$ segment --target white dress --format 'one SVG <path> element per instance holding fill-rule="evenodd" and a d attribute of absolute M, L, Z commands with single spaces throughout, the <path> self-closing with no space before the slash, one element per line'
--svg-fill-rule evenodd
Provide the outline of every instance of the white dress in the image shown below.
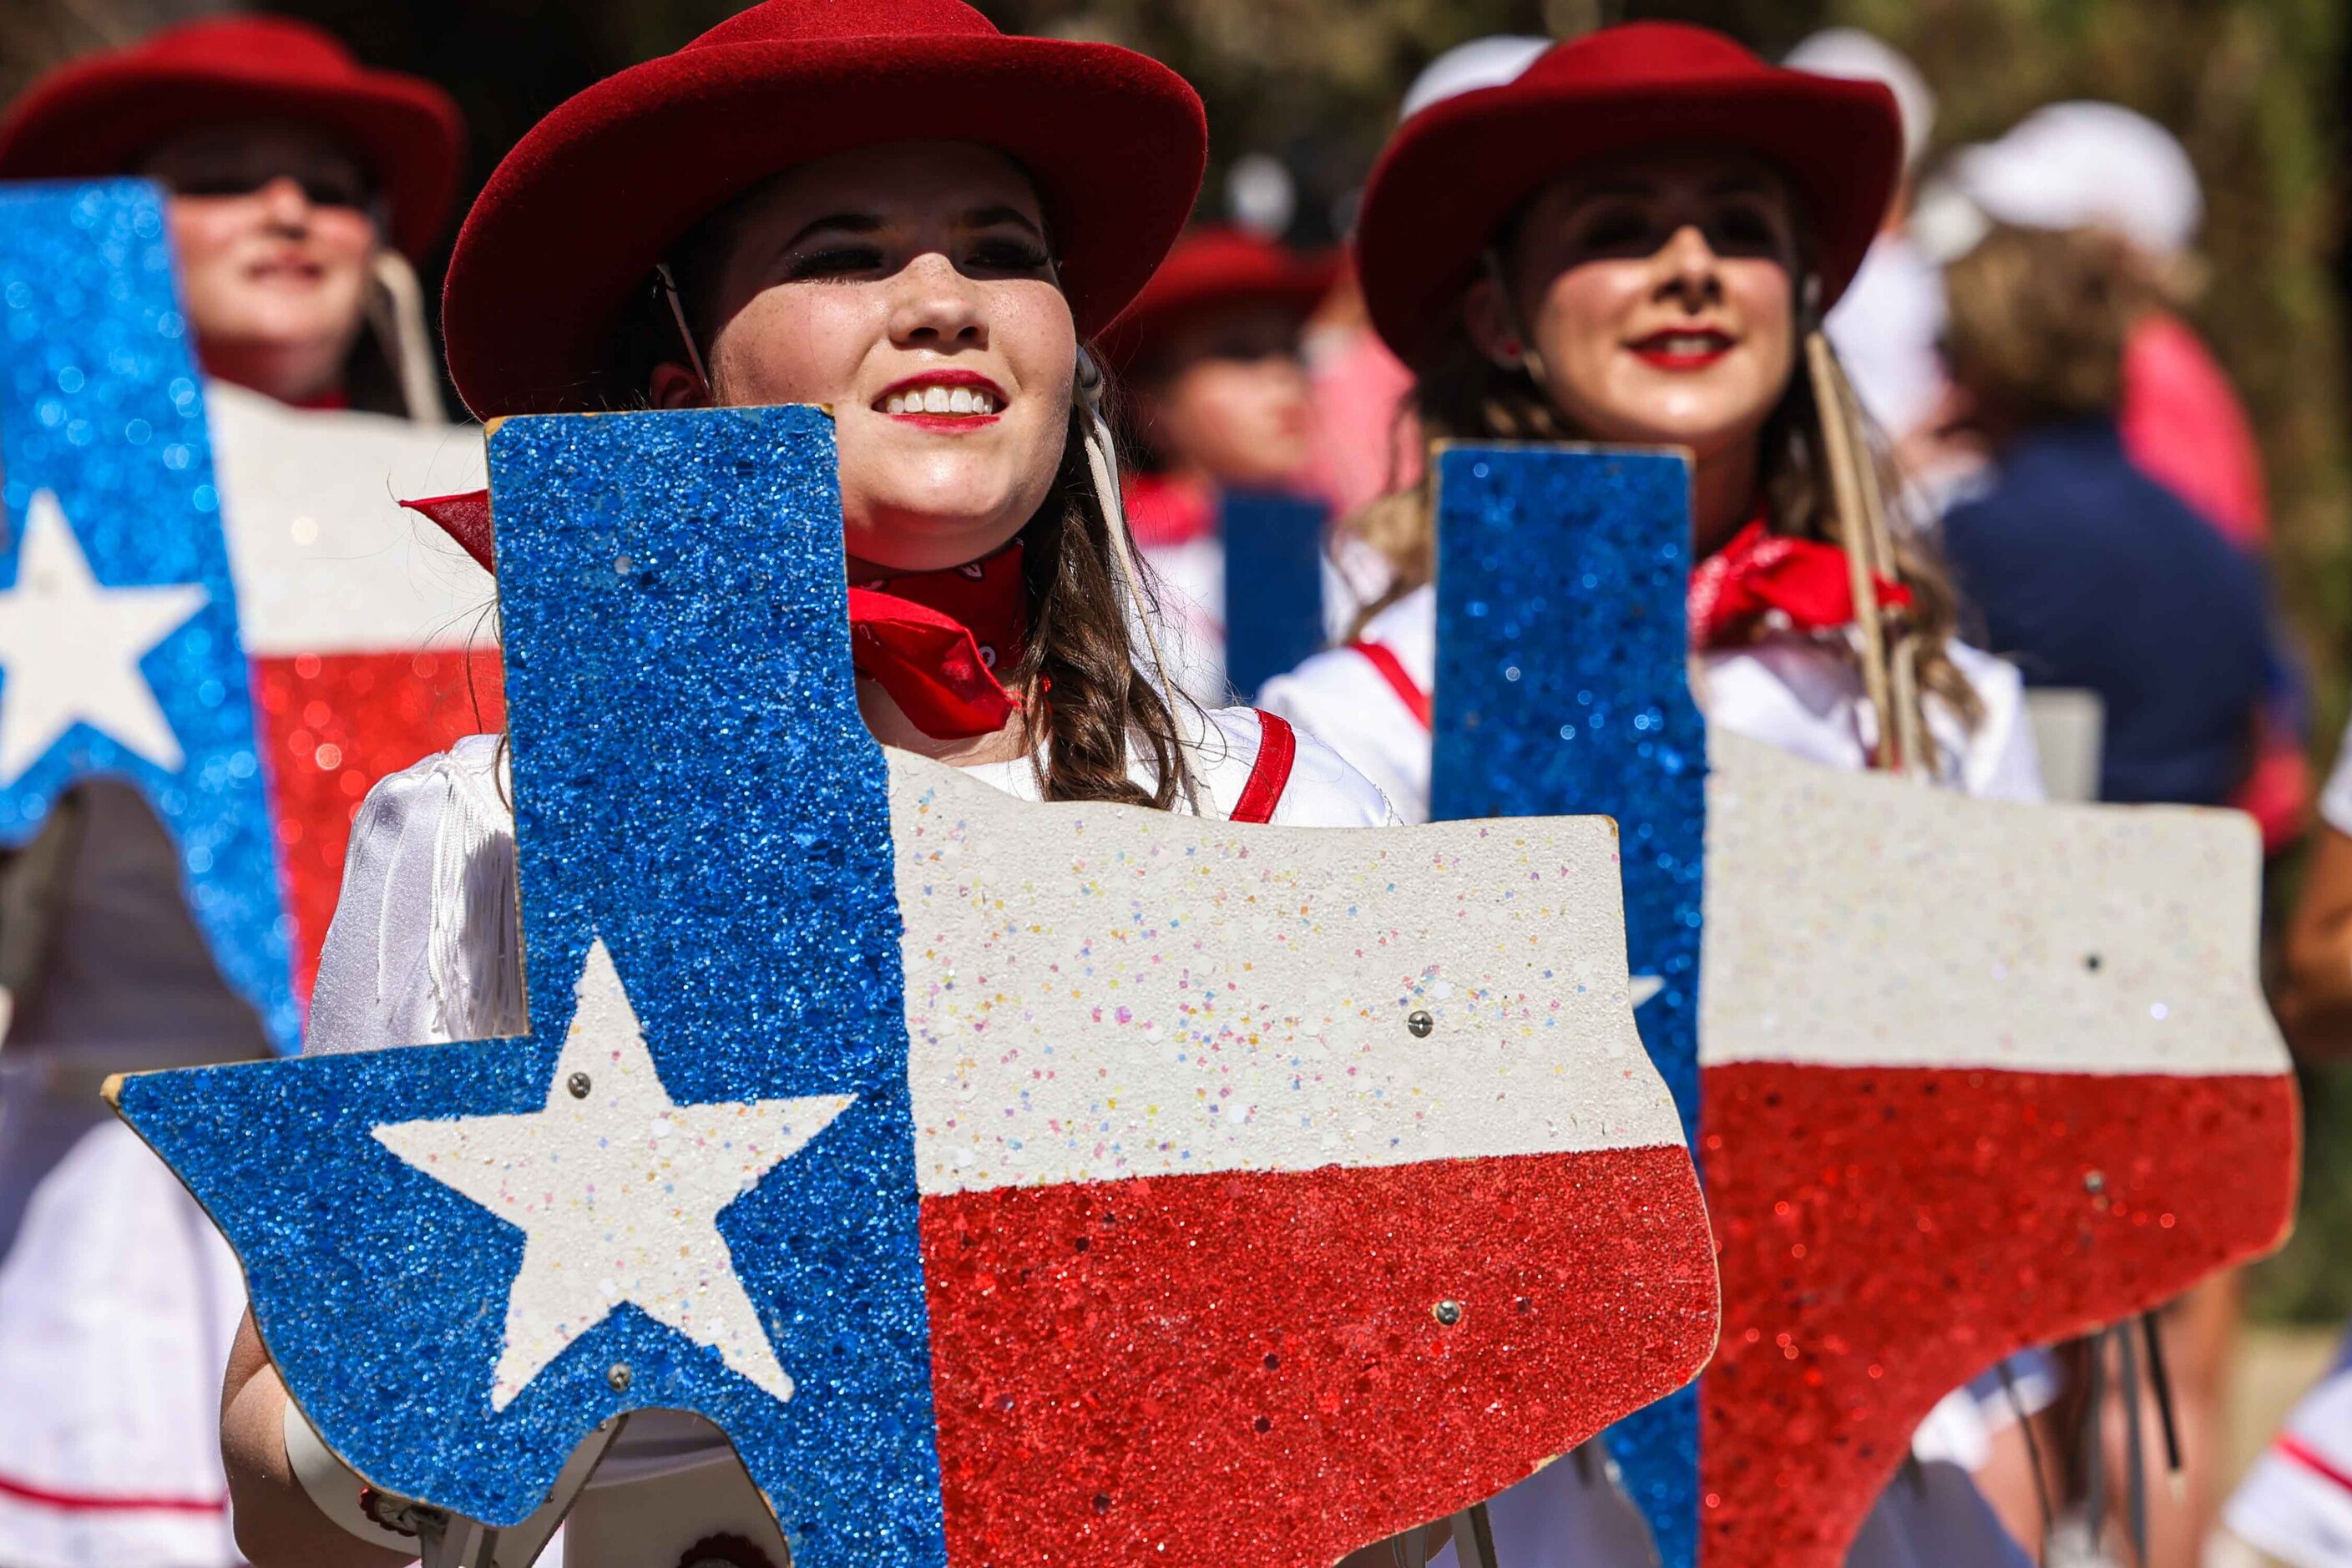
<path fill-rule="evenodd" d="M 1320 738 L 1376 783 L 1408 821 L 1426 821 L 1429 812 L 1433 740 L 1425 715 L 1436 669 L 1435 590 L 1424 585 L 1369 620 L 1357 645 L 1326 650 L 1264 687 L 1259 703 Z M 1875 720 L 1854 665 L 1830 646 L 1793 633 L 1773 633 L 1747 647 L 1706 652 L 1696 660 L 1693 691 L 1710 723 L 1836 769 L 1861 771 L 1875 735 Z M 1592 1468 L 1562 1462 L 1501 1495 L 1491 1507 L 1498 1560 L 1516 1566 L 1641 1561 L 1649 1550 L 1621 1496 L 1591 1480 Z M 2037 801 L 2043 795 L 2019 672 L 1996 658 L 1955 642 L 1949 653 L 1983 703 L 1984 715 L 1972 731 L 1932 700 L 1927 715 L 1951 786 L 1979 797 Z M 1919 1519 L 1872 1516 L 1849 1561 L 1894 1568 L 1914 1563 L 1919 1540 L 1945 1531 L 1956 1542 L 2003 1542 L 1982 1503 L 1958 1477 L 1935 1488 L 1935 1514 Z M 1913 1438 L 1921 1461 L 1948 1461 L 1968 1469 L 1982 1460 L 2004 1405 L 1986 1412 L 1965 1388 L 1940 1402 Z M 1920 1507 L 1915 1489 L 1894 1500 L 1906 1510 Z M 2008 1561 L 1957 1545 L 1954 1550 L 1991 1562 Z M 1434 1562 L 1453 1568 L 1450 1545 Z"/>
<path fill-rule="evenodd" d="M 236 1260 L 173 1174 L 108 1111 L 97 1093 L 107 1074 L 259 1057 L 270 1048 L 258 1019 L 221 978 L 188 912 L 176 853 L 143 801 L 127 783 L 98 778 L 77 786 L 81 816 L 37 989 L 8 1023 L 0 1058 L 0 1564 L 14 1568 L 224 1568 L 241 1562 L 231 1533 L 217 1427 L 221 1375 L 244 1299 Z M 396 506 L 394 497 L 474 488 L 482 481 L 478 435 L 362 414 L 304 412 L 216 382 L 205 395 L 247 655 L 462 642 L 492 592 L 488 577 Z"/>
<path fill-rule="evenodd" d="M 516 858 L 504 751 L 498 737 L 479 735 L 380 783 L 365 801 L 355 825 L 341 900 L 326 941 L 310 1013 L 306 1051 L 340 1052 L 507 1036 L 527 1028 L 516 940 Z M 773 1525 L 724 1439 L 700 1417 L 660 1410 L 634 1415 L 564 1528 L 567 1568 L 667 1568 L 694 1539 L 726 1531 L 772 1542 Z M 1267 821 L 1288 826 L 1379 827 L 1398 820 L 1381 793 L 1324 744 L 1241 707 L 1199 714 L 1186 748 L 1206 816 L 1229 817 L 1254 783 L 1273 797 Z M 1026 760 L 969 767 L 965 771 L 1018 798 L 1037 798 L 1033 769 Z M 1264 746 L 1269 729 L 1296 742 L 1284 766 L 1279 747 Z M 1154 781 L 1140 762 L 1131 774 L 1148 788 Z"/>
<path fill-rule="evenodd" d="M 1427 820 L 1432 748 L 1428 726 L 1414 713 L 1414 700 L 1425 704 L 1436 673 L 1434 589 L 1423 586 L 1382 610 L 1365 626 L 1359 643 L 1387 651 L 1390 660 L 1356 645 L 1326 650 L 1264 687 L 1258 702 L 1325 742 L 1381 788 L 1406 821 Z M 1786 632 L 1770 634 L 1753 645 L 1704 653 L 1693 689 L 1710 723 L 1833 768 L 1857 772 L 1865 766 L 1875 722 L 1853 663 L 1821 642 Z M 2042 794 L 2030 726 L 2025 722 L 2021 676 L 2005 661 L 1955 642 L 1949 655 L 1977 691 L 1985 713 L 1972 732 L 1931 700 L 1927 721 L 1948 766 L 1944 783 L 1982 798 L 2039 801 Z"/>

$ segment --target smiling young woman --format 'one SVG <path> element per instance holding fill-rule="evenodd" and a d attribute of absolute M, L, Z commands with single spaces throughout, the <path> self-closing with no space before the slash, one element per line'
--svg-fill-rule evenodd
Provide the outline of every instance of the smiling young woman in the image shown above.
<path fill-rule="evenodd" d="M 1857 655 L 1860 624 L 1849 610 L 1815 626 L 1765 613 L 1747 584 L 1790 570 L 1821 569 L 1845 593 L 1831 475 L 1829 436 L 1805 359 L 1806 341 L 1868 249 L 1900 159 L 1899 128 L 1884 88 L 1769 68 L 1719 35 L 1674 25 L 1635 23 L 1551 47 L 1511 79 L 1438 100 L 1404 121 L 1366 188 L 1357 255 L 1374 324 L 1415 372 L 1414 407 L 1429 439 L 1563 440 L 1681 447 L 1693 458 L 1693 639 L 1711 721 L 1838 767 L 1865 766 L 1890 716 L 1876 711 Z M 1429 747 L 1425 716 L 1435 657 L 1432 499 L 1427 479 L 1364 508 L 1347 525 L 1388 558 L 1392 584 L 1348 647 L 1321 655 L 1267 686 L 1261 701 L 1321 736 L 1381 784 L 1408 818 L 1427 812 Z M 1911 647 L 1931 768 L 1940 780 L 1986 795 L 2038 795 L 2039 780 L 2015 670 L 1954 638 L 1958 605 L 1927 531 L 1895 529 L 1891 578 L 1879 588 L 1881 623 Z"/>
<path fill-rule="evenodd" d="M 294 407 L 373 405 L 437 422 L 440 395 L 408 263 L 438 237 L 452 200 L 464 149 L 464 124 L 448 96 L 424 79 L 362 68 L 333 37 L 291 18 L 230 16 L 169 28 L 132 47 L 84 57 L 38 80 L 0 121 L 0 179 L 145 176 L 163 185 L 182 293 L 205 369 L 214 376 Z"/>
<path fill-rule="evenodd" d="M 1005 37 L 959 0 L 766 0 L 680 50 L 588 89 L 530 132 L 495 173 L 460 234 L 444 302 L 456 383 L 478 415 L 805 403 L 833 411 L 860 705 L 872 733 L 1031 798 L 1109 801 L 1290 825 L 1373 826 L 1393 819 L 1379 793 L 1319 743 L 1251 709 L 1202 712 L 1163 693 L 1138 596 L 1094 362 L 1082 347 L 1149 278 L 1190 211 L 1206 154 L 1199 100 L 1165 67 L 1109 46 Z M 482 736 L 383 784 L 363 805 L 310 1020 L 309 1049 L 344 1050 L 511 1033 L 520 1023 L 512 826 L 495 737 Z M 403 1542 L 360 1513 L 358 1481 L 307 1436 L 247 1321 L 231 1366 L 221 1426 L 242 1544 L 260 1568 L 396 1563 Z M 569 1562 L 666 1568 L 714 1530 L 751 1531 L 744 1565 L 785 1560 L 772 1522 L 722 1439 L 698 1420 L 637 1416 L 574 1515 Z M 965 658 L 949 668 L 931 641 L 906 639 L 893 606 L 935 628 L 949 616 Z"/>
<path fill-rule="evenodd" d="M 210 458 L 278 826 L 298 952 L 318 937 L 309 889 L 331 887 L 354 787 L 380 772 L 383 747 L 330 744 L 305 710 L 330 705 L 342 742 L 360 670 L 382 699 L 397 686 L 420 727 L 446 721 L 463 689 L 440 694 L 415 668 L 430 628 L 457 626 L 480 595 L 468 566 L 409 554 L 415 526 L 387 500 L 394 488 L 478 472 L 440 423 L 439 382 L 408 257 L 432 244 L 448 217 L 465 134 L 456 105 L 430 82 L 364 67 L 328 33 L 287 18 L 219 15 L 68 61 L 37 79 L 0 114 L 0 181 L 149 178 L 160 185 L 182 304 L 201 367 Z M 250 1058 L 273 1049 L 264 1021 L 227 981 L 192 913 L 183 856 L 131 777 L 85 777 L 65 791 L 31 846 L 0 854 L 11 1016 L 0 1074 L 0 1563 L 105 1563 L 116 1568 L 231 1568 L 242 1561 L 232 1535 L 218 1445 L 216 1382 L 244 1295 L 237 1265 L 176 1178 L 106 1109 L 99 1088 L 110 1073 Z M 110 385 L 114 367 L 86 363 L 92 394 Z"/>
<path fill-rule="evenodd" d="M 1718 34 L 1665 23 L 1609 27 L 1540 52 L 1508 79 L 1440 100 L 1406 118 L 1372 174 L 1361 205 L 1356 256 L 1373 322 L 1416 374 L 1414 406 L 1429 439 L 1570 441 L 1681 448 L 1692 458 L 1694 693 L 1712 722 L 1837 768 L 1865 767 L 1902 717 L 1881 707 L 1865 679 L 1866 630 L 1910 649 L 1928 743 L 1911 764 L 1969 793 L 2032 799 L 2041 791 L 2016 670 L 1953 639 L 1956 605 L 1927 535 L 1897 531 L 1892 574 L 1858 614 L 1832 492 L 1832 442 L 1852 429 L 1818 401 L 1806 342 L 1855 271 L 1876 230 L 1901 163 L 1900 122 L 1885 88 L 1772 68 Z M 1432 496 L 1427 479 L 1350 520 L 1391 560 L 1394 585 L 1349 646 L 1324 653 L 1268 685 L 1260 700 L 1319 735 L 1384 787 L 1408 818 L 1428 814 L 1436 628 Z M 2018 1564 L 2024 1561 L 1957 1466 L 1932 1465 L 1934 1482 L 1889 1488 L 1852 1554 L 1856 1563 Z M 1592 1467 L 1559 1464 L 1502 1496 L 1492 1508 L 1500 1561 L 1541 1559 L 1551 1542 L 1586 1542 L 1580 1562 L 1644 1561 L 1647 1542 L 1626 1546 L 1615 1526 L 1623 1505 Z M 1965 1392 L 1952 1396 L 1950 1418 L 1983 1431 Z M 1785 594 L 1793 575 L 1813 591 Z"/>

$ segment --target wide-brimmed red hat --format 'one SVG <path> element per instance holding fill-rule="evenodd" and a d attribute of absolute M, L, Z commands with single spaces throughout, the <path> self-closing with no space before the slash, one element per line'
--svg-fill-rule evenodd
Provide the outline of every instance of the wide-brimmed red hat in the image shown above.
<path fill-rule="evenodd" d="M 331 132 L 364 159 L 389 206 L 390 238 L 404 252 L 416 257 L 437 237 L 455 193 L 465 137 L 463 119 L 450 97 L 420 78 L 363 68 L 331 34 L 284 16 L 243 16 L 202 20 L 162 31 L 134 46 L 83 57 L 40 77 L 0 120 L 0 179 L 95 177 L 130 173 L 137 160 L 170 136 L 206 124 L 279 119 Z"/>
<path fill-rule="evenodd" d="M 1337 255 L 1307 255 L 1241 229 L 1219 226 L 1201 229 L 1182 238 L 1125 311 L 1097 340 L 1109 368 L 1123 374 L 1143 361 L 1173 332 L 1212 312 L 1235 307 L 1270 306 L 1304 321 L 1329 292 L 1339 270 Z"/>
<path fill-rule="evenodd" d="M 1107 325 L 1149 278 L 1188 217 L 1206 160 L 1206 125 L 1199 98 L 1179 75 L 1144 56 L 1108 45 L 1005 36 L 961 0 L 765 0 L 677 50 L 598 83 L 557 108 L 527 134 L 497 169 L 463 225 L 446 285 L 443 319 L 452 375 L 470 407 L 480 416 L 593 407 L 596 377 L 621 310 L 693 224 L 762 179 L 814 158 L 887 142 L 939 140 L 983 142 L 1015 158 L 1036 182 L 1065 291 L 1082 337 Z"/>
<path fill-rule="evenodd" d="M 1512 80 L 1439 100 L 1408 119 L 1390 142 L 1364 189 L 1354 245 L 1370 312 L 1384 341 L 1409 361 L 1457 304 L 1501 224 L 1523 201 L 1573 167 L 1605 156 L 1663 144 L 1721 144 L 1743 149 L 1774 164 L 1790 182 L 1809 223 L 1824 310 L 1858 269 L 1884 216 L 1901 167 L 1904 143 L 1895 99 L 1884 85 L 1783 69 L 1764 63 L 1729 38 L 1706 28 L 1669 23 L 1635 23 L 1599 30 L 1546 50 Z"/>

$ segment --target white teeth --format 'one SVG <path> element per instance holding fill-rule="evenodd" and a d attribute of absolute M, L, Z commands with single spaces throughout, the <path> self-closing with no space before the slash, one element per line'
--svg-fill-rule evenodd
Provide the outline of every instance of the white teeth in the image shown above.
<path fill-rule="evenodd" d="M 947 388 L 935 386 L 887 395 L 882 406 L 887 415 L 917 415 L 991 416 L 998 411 L 997 400 L 988 394 L 970 387 Z"/>

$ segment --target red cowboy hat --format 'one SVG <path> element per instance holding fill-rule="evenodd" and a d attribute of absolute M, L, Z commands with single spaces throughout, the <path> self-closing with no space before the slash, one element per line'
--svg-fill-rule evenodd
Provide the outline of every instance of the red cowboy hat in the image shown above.
<path fill-rule="evenodd" d="M 1101 329 L 1140 288 L 1181 229 L 1198 191 L 1207 145 L 1201 101 L 1179 75 L 1143 56 L 1108 45 L 1007 37 L 961 0 L 764 0 L 675 52 L 599 82 L 552 110 L 502 161 L 463 225 L 446 281 L 443 314 L 451 372 L 468 405 L 480 416 L 594 407 L 597 374 L 619 313 L 677 241 L 701 217 L 764 178 L 811 159 L 885 142 L 923 140 L 981 141 L 1016 158 L 1036 181 L 1065 289 L 1082 337 Z"/>
<path fill-rule="evenodd" d="M 284 17 L 246 16 L 203 20 L 164 30 L 136 45 L 74 60 L 39 78 L 0 121 L 0 179 L 95 177 L 124 174 L 162 140 L 203 124 L 274 119 L 316 127 L 343 140 L 367 162 L 388 204 L 391 238 L 411 257 L 420 254 L 439 233 L 456 189 L 465 135 L 460 110 L 442 90 L 419 78 L 363 68 L 334 37 L 308 24 Z"/>
<path fill-rule="evenodd" d="M 1171 332 L 1208 312 L 1228 307 L 1269 305 L 1303 321 L 1330 291 L 1339 271 L 1337 255 L 1303 255 L 1277 243 L 1238 229 L 1213 227 L 1200 230 L 1181 239 L 1128 309 L 1098 336 L 1097 343 L 1111 369 L 1125 374 L 1148 356 Z"/>
<path fill-rule="evenodd" d="M 1830 78 L 1769 66 L 1733 41 L 1711 30 L 1671 23 L 1637 23 L 1605 28 L 1549 48 L 1512 80 L 1439 100 L 1408 119 L 1392 138 L 1370 178 L 1360 205 L 1355 247 L 1368 306 L 1378 331 L 1394 351 L 1410 360 L 1458 301 L 1500 225 L 1527 198 L 1576 164 L 1647 146 L 1688 142 L 1721 143 L 1748 151 L 1774 164 L 1789 179 L 1810 222 L 1823 310 L 1840 295 L 1860 265 L 1884 216 L 1902 164 L 1903 142 L 1895 99 L 1882 84 Z"/>

